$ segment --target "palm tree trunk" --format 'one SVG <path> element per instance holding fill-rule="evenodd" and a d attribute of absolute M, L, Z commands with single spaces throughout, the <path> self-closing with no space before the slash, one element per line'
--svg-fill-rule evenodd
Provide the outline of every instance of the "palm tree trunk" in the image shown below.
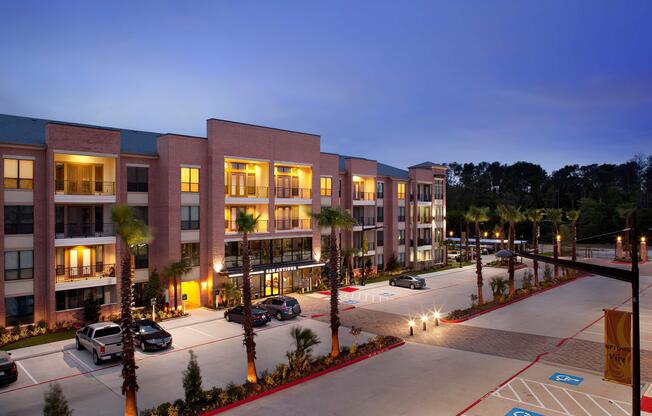
<path fill-rule="evenodd" d="M 477 220 L 475 223 L 475 241 L 476 263 L 477 284 L 478 292 L 478 305 L 484 304 L 483 293 L 483 283 L 482 268 L 480 238 L 480 228 L 479 223 Z"/>
<path fill-rule="evenodd" d="M 514 266 L 515 268 L 514 259 L 514 255 L 511 255 L 508 260 L 509 280 L 509 293 L 511 297 L 515 292 L 515 285 Z M 514 254 L 514 236 L 515 230 L 514 223 L 510 222 L 509 225 L 509 250 Z"/>
<path fill-rule="evenodd" d="M 533 250 L 535 255 L 539 253 L 538 246 L 538 225 L 537 221 L 533 221 L 532 237 L 533 239 Z M 534 275 L 534 288 L 538 287 L 539 283 L 539 276 L 538 261 L 534 259 L 533 263 Z"/>
<path fill-rule="evenodd" d="M 467 262 L 470 261 L 470 248 L 469 244 L 470 232 L 470 225 L 468 221 L 466 223 L 466 229 L 465 248 L 465 259 Z"/>
<path fill-rule="evenodd" d="M 553 258 L 558 259 L 560 250 L 559 243 L 560 243 L 557 238 L 558 232 L 557 224 L 553 222 Z M 554 267 L 554 277 L 556 280 L 559 276 L 559 269 L 557 264 L 555 264 Z"/>
<path fill-rule="evenodd" d="M 571 224 L 571 230 L 572 236 L 571 234 L 572 244 L 572 261 L 576 261 L 576 221 L 572 221 Z"/>
<path fill-rule="evenodd" d="M 250 275 L 250 263 L 248 243 L 248 233 L 244 232 L 242 243 L 243 265 L 243 310 L 244 316 L 243 320 L 244 334 L 244 342 L 246 347 L 247 361 L 247 382 L 253 384 L 257 384 L 257 373 L 255 363 L 256 354 L 252 318 L 252 301 Z"/>
<path fill-rule="evenodd" d="M 131 309 L 133 299 L 131 259 L 131 255 L 127 252 L 123 257 L 122 261 L 121 280 L 121 313 L 122 335 L 122 375 L 123 379 L 122 392 L 126 399 L 125 416 L 138 416 L 136 393 L 138 388 L 136 376 L 135 352 L 133 328 L 134 324 Z"/>
<path fill-rule="evenodd" d="M 331 357 L 335 358 L 340 354 L 339 344 L 339 328 L 340 324 L 338 308 L 338 278 L 337 274 L 338 254 L 336 240 L 335 224 L 331 225 L 331 245 L 330 249 L 331 253 L 330 257 L 329 278 L 329 284 L 331 293 L 330 300 L 330 304 L 331 314 L 330 312 L 332 345 L 331 352 Z"/>

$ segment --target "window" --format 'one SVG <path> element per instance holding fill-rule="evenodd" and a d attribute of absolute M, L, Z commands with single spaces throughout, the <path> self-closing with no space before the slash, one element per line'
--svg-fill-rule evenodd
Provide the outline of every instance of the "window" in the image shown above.
<path fill-rule="evenodd" d="M 401 222 L 405 222 L 405 207 L 403 206 L 399 206 L 398 209 L 398 221 Z"/>
<path fill-rule="evenodd" d="M 378 256 L 377 254 L 377 268 L 381 271 L 383 270 L 384 266 L 384 256 L 383 254 L 379 254 Z"/>
<path fill-rule="evenodd" d="M 405 199 L 405 183 L 398 183 L 398 187 L 397 194 L 398 199 Z"/>
<path fill-rule="evenodd" d="M 332 178 L 330 177 L 321 177 L 320 180 L 320 195 L 326 197 L 330 197 L 332 194 Z"/>
<path fill-rule="evenodd" d="M 444 180 L 442 179 L 435 179 L 434 186 L 434 192 L 433 190 L 434 199 L 441 200 L 443 199 L 444 195 Z"/>
<path fill-rule="evenodd" d="M 4 281 L 26 279 L 33 279 L 33 251 L 29 250 L 27 251 L 6 251 L 4 257 Z"/>
<path fill-rule="evenodd" d="M 34 322 L 33 312 L 34 313 L 34 295 L 29 295 L 27 296 L 9 297 L 5 298 L 5 317 L 6 315 L 5 324 L 7 326 L 13 326 L 21 324 L 29 324 Z"/>
<path fill-rule="evenodd" d="M 405 266 L 405 253 L 398 253 L 398 264 L 401 266 Z"/>
<path fill-rule="evenodd" d="M 60 291 L 56 291 L 56 311 L 81 308 L 84 306 L 84 300 L 89 297 L 93 293 L 101 305 L 107 303 L 108 299 L 105 299 L 105 294 L 104 287 L 93 287 L 95 288 L 77 289 L 73 289 Z M 108 286 L 111 290 L 115 290 L 115 286 Z"/>
<path fill-rule="evenodd" d="M 134 255 L 135 269 L 148 269 L 148 245 L 143 245 L 141 246 L 137 246 L 134 251 Z"/>
<path fill-rule="evenodd" d="M 378 247 L 382 247 L 384 244 L 384 234 L 383 230 L 378 230 L 377 233 L 376 239 L 377 245 Z"/>
<path fill-rule="evenodd" d="M 181 206 L 181 230 L 198 230 L 200 227 L 200 206 Z"/>
<path fill-rule="evenodd" d="M 382 222 L 384 221 L 384 208 L 382 207 L 377 207 L 377 222 L 381 223 Z"/>
<path fill-rule="evenodd" d="M 148 192 L 148 167 L 137 167 L 127 166 L 127 192 Z"/>
<path fill-rule="evenodd" d="M 199 266 L 200 257 L 199 250 L 199 243 L 185 243 L 181 245 L 181 252 L 182 258 L 186 259 L 190 267 Z"/>
<path fill-rule="evenodd" d="M 133 206 L 131 207 L 133 214 L 134 218 L 139 220 L 146 224 L 148 224 L 148 207 L 146 206 Z"/>
<path fill-rule="evenodd" d="M 33 206 L 4 206 L 4 234 L 33 234 Z"/>
<path fill-rule="evenodd" d="M 339 179 L 338 196 L 339 197 L 341 197 L 342 185 L 342 181 L 343 180 Z"/>
<path fill-rule="evenodd" d="M 405 245 L 405 230 L 398 230 L 398 244 L 401 245 Z"/>
<path fill-rule="evenodd" d="M 383 199 L 384 197 L 384 183 L 382 182 L 377 182 L 376 187 L 376 193 L 377 199 Z"/>
<path fill-rule="evenodd" d="M 33 189 L 33 160 L 11 159 L 4 159 L 4 187 L 7 189 Z"/>
<path fill-rule="evenodd" d="M 195 193 L 199 192 L 199 168 L 193 168 L 181 167 L 181 192 L 191 192 Z"/>

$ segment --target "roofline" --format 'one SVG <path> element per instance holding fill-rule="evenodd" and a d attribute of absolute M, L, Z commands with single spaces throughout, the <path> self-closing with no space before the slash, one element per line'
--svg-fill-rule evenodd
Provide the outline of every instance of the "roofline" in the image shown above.
<path fill-rule="evenodd" d="M 169 132 L 167 133 L 159 134 L 159 137 L 168 136 L 176 136 L 188 138 L 201 139 L 206 140 L 207 138 L 208 137 L 189 135 L 184 134 L 170 133 Z"/>
<path fill-rule="evenodd" d="M 304 132 L 295 130 L 284 129 L 273 127 L 254 124 L 236 121 L 216 118 L 210 118 L 206 121 L 218 121 L 228 123 L 241 125 L 251 127 L 261 128 L 266 129 L 292 133 L 312 136 L 316 137 L 321 138 L 321 136 L 317 134 Z"/>
<path fill-rule="evenodd" d="M 91 128 L 107 130 L 116 131 L 120 132 L 121 131 L 161 135 L 161 133 L 157 132 L 124 128 L 105 126 L 73 122 L 54 120 L 43 118 L 21 115 L 8 114 L 4 113 L 0 113 L 0 116 L 14 117 L 19 118 L 29 119 L 37 121 L 41 121 L 47 124 L 67 125 L 71 126 Z"/>

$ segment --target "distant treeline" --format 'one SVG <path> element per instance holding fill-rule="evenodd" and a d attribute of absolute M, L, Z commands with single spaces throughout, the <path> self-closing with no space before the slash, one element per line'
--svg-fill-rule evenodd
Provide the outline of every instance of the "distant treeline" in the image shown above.
<path fill-rule="evenodd" d="M 652 225 L 652 157 L 636 156 L 629 161 L 621 164 L 568 165 L 549 174 L 539 165 L 527 162 L 519 162 L 509 165 L 497 163 L 450 163 L 447 180 L 447 209 L 448 229 L 454 231 L 455 235 L 466 228 L 462 215 L 471 205 L 491 207 L 493 217 L 485 224 L 482 229 L 490 232 L 499 221 L 495 211 L 496 206 L 501 203 L 514 205 L 523 208 L 560 208 L 564 210 L 581 209 L 581 216 L 578 222 L 578 239 L 601 234 L 624 228 L 625 220 L 620 216 L 627 206 L 638 207 L 638 224 L 641 235 Z M 517 226 L 516 237 L 530 239 L 532 226 L 528 223 L 522 223 Z M 550 241 L 550 223 L 544 222 L 540 227 L 542 241 Z M 608 242 L 616 240 L 614 235 L 586 242 Z M 567 228 L 562 226 L 562 234 L 566 234 Z"/>

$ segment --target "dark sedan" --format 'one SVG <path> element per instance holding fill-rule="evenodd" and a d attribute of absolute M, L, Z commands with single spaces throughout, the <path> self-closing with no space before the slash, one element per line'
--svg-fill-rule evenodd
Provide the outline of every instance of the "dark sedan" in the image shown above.
<path fill-rule="evenodd" d="M 142 351 L 166 349 L 172 345 L 172 336 L 154 321 L 145 319 L 135 321 L 136 331 L 136 340 Z"/>
<path fill-rule="evenodd" d="M 389 281 L 390 286 L 397 286 L 404 287 L 412 289 L 420 289 L 425 288 L 426 282 L 424 278 L 408 275 L 404 275 L 400 276 L 392 277 Z"/>
<path fill-rule="evenodd" d="M 11 358 L 10 354 L 5 352 L 0 351 L 0 385 L 4 385 L 12 383 L 16 381 L 18 376 L 18 372 L 16 364 Z"/>
<path fill-rule="evenodd" d="M 258 308 L 264 309 L 271 315 L 275 316 L 277 320 L 289 319 L 300 315 L 301 309 L 299 303 L 295 298 L 287 296 L 278 296 L 274 297 L 270 297 L 255 305 Z"/>
<path fill-rule="evenodd" d="M 252 322 L 253 326 L 261 326 L 266 325 L 270 320 L 271 322 L 272 317 L 266 310 L 254 307 L 253 306 L 251 310 L 252 316 Z M 241 306 L 237 306 L 227 310 L 224 314 L 226 321 L 230 322 L 243 323 L 244 319 L 244 308 L 241 304 Z"/>

